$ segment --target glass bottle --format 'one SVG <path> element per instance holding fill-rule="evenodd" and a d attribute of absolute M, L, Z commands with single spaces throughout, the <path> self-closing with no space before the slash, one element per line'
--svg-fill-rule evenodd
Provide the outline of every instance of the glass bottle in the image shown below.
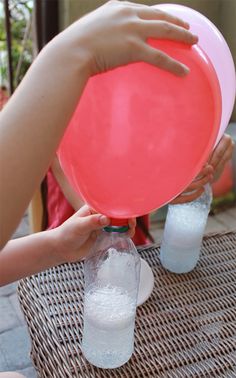
<path fill-rule="evenodd" d="M 85 285 L 84 308 L 84 324 L 82 346 L 82 350 L 84 355 L 89 362 L 98 367 L 105 368 L 116 368 L 127 362 L 133 353 L 134 345 L 134 329 L 140 271 L 140 257 L 132 241 L 127 234 L 128 228 L 128 224 L 120 225 L 113 224 L 105 228 L 97 239 L 91 252 L 85 261 L 84 266 Z"/>
<path fill-rule="evenodd" d="M 160 260 L 163 267 L 172 272 L 177 273 L 186 273 L 194 269 L 199 259 L 201 246 L 203 237 L 212 200 L 212 190 L 210 184 L 206 184 L 202 195 L 192 202 L 181 204 L 169 205 L 162 240 L 160 254 Z"/>

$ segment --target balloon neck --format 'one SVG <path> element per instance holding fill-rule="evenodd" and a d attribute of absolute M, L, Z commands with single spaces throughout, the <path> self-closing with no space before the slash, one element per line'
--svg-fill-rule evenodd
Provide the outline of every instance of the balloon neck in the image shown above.
<path fill-rule="evenodd" d="M 107 232 L 115 232 L 124 233 L 128 231 L 129 227 L 128 223 L 128 219 L 119 219 L 111 218 L 111 222 L 109 226 L 108 226 L 103 229 Z"/>
<path fill-rule="evenodd" d="M 111 218 L 111 220 L 110 225 L 113 226 L 128 226 L 128 219 L 121 219 L 115 218 Z"/>

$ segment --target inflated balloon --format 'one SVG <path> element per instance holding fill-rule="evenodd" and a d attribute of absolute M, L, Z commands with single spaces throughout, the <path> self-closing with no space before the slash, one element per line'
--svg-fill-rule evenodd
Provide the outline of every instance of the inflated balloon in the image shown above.
<path fill-rule="evenodd" d="M 218 77 L 220 85 L 222 98 L 222 115 L 220 128 L 216 142 L 216 145 L 221 138 L 229 122 L 233 109 L 236 92 L 236 82 L 234 62 L 229 48 L 223 36 L 213 23 L 206 17 L 200 13 L 188 7 L 176 4 L 161 4 L 156 6 L 162 10 L 181 18 L 190 24 L 190 31 L 199 36 L 199 45 L 209 57 L 214 67 Z"/>
<path fill-rule="evenodd" d="M 190 73 L 184 77 L 179 77 L 143 62 L 131 64 L 91 77 L 70 122 L 58 151 L 59 160 L 66 175 L 76 191 L 81 194 L 84 200 L 97 211 L 114 218 L 128 218 L 148 213 L 170 201 L 187 186 L 201 169 L 214 145 L 220 124 L 221 112 L 221 98 L 218 80 L 211 62 L 198 46 L 191 47 L 177 42 L 154 40 L 149 41 L 153 47 L 158 48 L 190 67 Z"/>

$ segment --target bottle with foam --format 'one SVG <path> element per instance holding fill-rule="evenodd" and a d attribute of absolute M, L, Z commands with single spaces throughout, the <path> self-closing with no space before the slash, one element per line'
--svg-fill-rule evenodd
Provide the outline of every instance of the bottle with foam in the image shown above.
<path fill-rule="evenodd" d="M 160 260 L 163 267 L 174 273 L 186 273 L 194 269 L 199 259 L 202 241 L 212 200 L 212 190 L 210 184 L 204 186 L 204 191 L 200 197 L 193 201 L 188 203 L 172 205 L 169 205 L 162 240 L 160 254 Z"/>
<path fill-rule="evenodd" d="M 84 266 L 85 285 L 84 306 L 84 324 L 82 346 L 82 350 L 84 355 L 89 362 L 98 367 L 105 368 L 116 368 L 127 362 L 133 353 L 134 345 L 134 330 L 140 270 L 140 257 L 133 243 L 127 234 L 128 228 L 128 223 L 121 220 L 114 220 L 111 226 L 106 227 L 98 238 L 91 252 L 85 261 Z"/>

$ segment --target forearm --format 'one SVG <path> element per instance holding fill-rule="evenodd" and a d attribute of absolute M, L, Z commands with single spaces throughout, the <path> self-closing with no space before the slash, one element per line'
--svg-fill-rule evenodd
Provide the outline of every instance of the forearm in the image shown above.
<path fill-rule="evenodd" d="M 77 57 L 72 56 L 74 48 L 69 43 L 66 48 L 59 40 L 59 45 L 55 42 L 51 45 L 47 46 L 30 69 L 25 78 L 9 102 L 0 115 L 0 174 L 1 178 L 0 195 L 0 215 L 1 245 L 2 247 L 16 227 L 36 188 L 40 183 L 50 163 L 65 129 L 79 99 L 88 78 L 88 74 L 86 69 L 87 59 L 78 48 L 75 53 Z M 63 56 L 59 51 L 64 47 Z M 9 197 L 15 201 L 8 201 Z M 64 51 L 68 48 L 68 54 Z"/>
<path fill-rule="evenodd" d="M 34 274 L 61 263 L 60 256 L 57 252 L 57 242 L 53 231 L 47 231 L 34 234 L 22 238 L 9 241 L 0 253 L 0 286 L 5 285 L 9 283 L 32 274 Z"/>

